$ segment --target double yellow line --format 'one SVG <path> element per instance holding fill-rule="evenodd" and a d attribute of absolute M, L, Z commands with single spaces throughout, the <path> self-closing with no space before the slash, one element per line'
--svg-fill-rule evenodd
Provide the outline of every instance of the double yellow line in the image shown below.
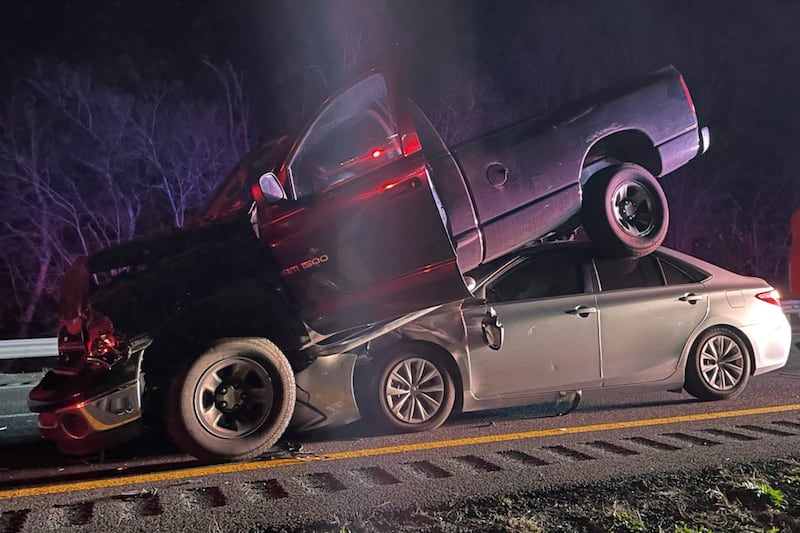
<path fill-rule="evenodd" d="M 758 408 L 626 421 L 571 427 L 559 428 L 427 442 L 349 451 L 336 452 L 320 456 L 312 456 L 305 458 L 292 458 L 205 466 L 148 474 L 125 476 L 107 479 L 74 482 L 0 491 L 0 500 L 55 494 L 177 480 L 214 475 L 269 469 L 305 463 L 311 461 L 325 462 L 428 450 L 538 438 L 569 434 L 587 433 L 730 418 L 800 410 L 800 403 Z"/>

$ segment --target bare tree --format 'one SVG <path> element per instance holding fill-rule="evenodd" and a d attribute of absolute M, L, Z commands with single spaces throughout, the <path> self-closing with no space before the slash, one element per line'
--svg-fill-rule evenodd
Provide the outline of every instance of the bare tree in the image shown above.
<path fill-rule="evenodd" d="M 54 153 L 60 156 L 55 171 L 60 177 L 58 186 L 48 188 L 51 212 L 73 231 L 78 242 L 67 245 L 72 252 L 63 252 L 69 256 L 76 252 L 86 254 L 98 248 L 131 239 L 136 233 L 138 220 L 142 210 L 142 200 L 139 193 L 144 186 L 146 177 L 135 159 L 130 143 L 132 125 L 129 119 L 129 111 L 134 104 L 133 97 L 108 87 L 95 85 L 89 71 L 78 71 L 62 66 L 44 71 L 41 64 L 37 76 L 29 79 L 37 94 L 50 104 L 49 111 L 58 118 L 61 137 L 52 141 Z"/>
<path fill-rule="evenodd" d="M 141 200 L 126 187 L 131 161 L 123 147 L 127 126 L 118 113 L 126 102 L 112 92 L 93 88 L 88 74 L 57 67 L 35 71 L 27 83 L 27 90 L 21 89 L 5 105 L 0 122 L 0 166 L 3 174 L 1 211 L 4 229 L 0 237 L 4 245 L 4 283 L 20 311 L 18 336 L 27 336 L 41 301 L 56 298 L 59 273 L 78 256 L 134 236 L 141 207 Z"/>
<path fill-rule="evenodd" d="M 40 64 L 0 107 L 0 227 L 0 296 L 11 302 L 19 316 L 16 336 L 28 336 L 42 306 L 57 299 L 60 275 L 75 258 L 140 235 L 143 227 L 157 230 L 166 207 L 171 226 L 183 226 L 187 217 L 206 197 L 248 147 L 247 102 L 242 79 L 229 64 L 218 67 L 207 63 L 222 97 L 218 98 L 192 96 L 181 84 L 142 82 L 136 94 L 98 82 L 89 71 L 49 64 Z"/>
<path fill-rule="evenodd" d="M 0 241 L 4 252 L 2 256 L 4 281 L 10 285 L 13 299 L 20 314 L 18 336 L 27 336 L 38 302 L 47 291 L 53 262 L 54 249 L 52 221 L 48 213 L 45 189 L 48 185 L 49 175 L 49 165 L 43 137 L 47 125 L 41 124 L 30 102 L 22 103 L 15 100 L 9 102 L 0 121 L 0 133 L 3 141 L 0 145 L 0 166 L 3 176 L 0 208 L 4 231 Z M 21 108 L 22 112 L 12 116 L 8 110 Z"/>
<path fill-rule="evenodd" d="M 134 149 L 138 158 L 146 164 L 153 177 L 152 189 L 166 205 L 173 227 L 182 227 L 190 213 L 197 209 L 245 151 L 249 148 L 248 127 L 248 104 L 242 80 L 229 63 L 220 68 L 206 61 L 219 83 L 222 93 L 222 104 L 215 100 L 187 98 L 187 90 L 179 83 L 161 83 L 141 86 L 142 101 L 130 111 L 129 118 L 132 126 Z"/>

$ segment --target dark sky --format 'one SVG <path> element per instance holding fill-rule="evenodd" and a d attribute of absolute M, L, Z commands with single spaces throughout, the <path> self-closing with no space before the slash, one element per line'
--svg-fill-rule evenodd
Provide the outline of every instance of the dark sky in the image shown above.
<path fill-rule="evenodd" d="M 229 60 L 245 73 L 262 114 L 271 103 L 292 98 L 302 85 L 317 104 L 337 84 L 356 56 L 365 58 L 399 41 L 410 85 L 423 108 L 433 115 L 441 110 L 441 103 L 477 96 L 474 114 L 461 116 L 469 132 L 517 118 L 517 114 L 543 110 L 595 88 L 669 64 L 676 64 L 690 84 L 701 118 L 714 126 L 716 148 L 736 143 L 738 152 L 774 160 L 774 151 L 788 149 L 798 121 L 796 99 L 800 91 L 800 40 L 795 36 L 800 25 L 800 2 L 788 0 L 698 2 L 693 0 L 607 0 L 600 2 L 577 0 L 507 0 L 502 2 L 466 0 L 239 0 L 232 2 L 209 0 L 7 0 L 0 3 L 0 65 L 8 82 L 23 76 L 34 58 L 49 58 L 92 67 L 98 76 L 113 76 L 129 61 L 155 76 L 182 79 L 189 84 L 207 56 L 213 61 Z M 464 109 L 470 102 L 457 102 Z"/>
<path fill-rule="evenodd" d="M 763 76 L 763 69 L 770 68 L 773 74 L 797 77 L 797 62 L 791 62 L 800 41 L 793 36 L 800 21 L 800 3 L 790 0 L 696 2 L 691 0 L 609 0 L 598 2 L 572 0 L 506 1 L 440 0 L 366 1 L 346 0 L 238 0 L 232 3 L 210 0 L 11 0 L 0 3 L 0 60 L 11 79 L 35 57 L 54 57 L 112 72 L 120 61 L 131 60 L 182 76 L 197 68 L 198 58 L 228 59 L 262 85 L 287 65 L 307 63 L 321 67 L 327 77 L 337 70 L 353 39 L 359 39 L 360 55 L 400 41 L 419 83 L 439 84 L 443 71 L 472 68 L 477 76 L 489 78 L 513 98 L 531 90 L 528 72 L 519 72 L 520 63 L 534 63 L 537 76 L 556 80 L 577 79 L 581 71 L 613 71 L 612 79 L 630 70 L 645 70 L 675 62 L 690 80 L 712 75 L 716 64 L 733 71 L 740 62 L 739 77 Z"/>
<path fill-rule="evenodd" d="M 9 83 L 23 76 L 34 58 L 49 58 L 92 67 L 96 75 L 114 77 L 128 62 L 156 77 L 180 79 L 190 87 L 206 56 L 214 61 L 229 60 L 246 74 L 258 119 L 269 117 L 275 105 L 296 98 L 299 91 L 313 105 L 285 109 L 281 124 L 300 119 L 328 94 L 357 57 L 367 57 L 397 42 L 401 43 L 408 80 L 420 105 L 431 115 L 439 115 L 449 106 L 454 110 L 451 141 L 518 118 L 523 114 L 542 111 L 593 89 L 673 63 L 687 78 L 702 122 L 712 127 L 713 149 L 693 166 L 690 179 L 712 179 L 724 184 L 717 193 L 734 197 L 720 217 L 736 210 L 749 216 L 755 198 L 764 191 L 784 195 L 774 224 L 776 241 L 794 206 L 800 202 L 793 155 L 800 143 L 800 111 L 796 101 L 800 92 L 800 2 L 793 0 L 744 1 L 642 0 L 507 0 L 502 2 L 483 0 L 239 0 L 232 2 L 202 0 L 9 0 L 0 3 L 0 64 Z"/>

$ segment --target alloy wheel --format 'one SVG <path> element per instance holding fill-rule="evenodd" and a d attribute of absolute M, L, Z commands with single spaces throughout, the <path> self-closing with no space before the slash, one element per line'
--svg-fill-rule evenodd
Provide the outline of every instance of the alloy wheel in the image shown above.
<path fill-rule="evenodd" d="M 445 395 L 445 383 L 441 372 L 432 362 L 422 358 L 408 358 L 400 361 L 389 371 L 385 387 L 385 399 L 387 406 L 393 415 L 400 421 L 411 424 L 420 424 L 429 420 L 439 412 Z"/>
<path fill-rule="evenodd" d="M 738 344 L 732 339 L 724 335 L 717 335 L 708 339 L 704 344 L 700 352 L 700 371 L 705 381 L 716 390 L 724 391 L 732 389 L 741 381 L 745 368 L 744 355 Z"/>

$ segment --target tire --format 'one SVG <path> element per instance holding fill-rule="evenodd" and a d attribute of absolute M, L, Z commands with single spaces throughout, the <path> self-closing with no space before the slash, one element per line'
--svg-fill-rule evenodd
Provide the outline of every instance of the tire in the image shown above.
<path fill-rule="evenodd" d="M 688 357 L 684 388 L 693 396 L 702 400 L 719 400 L 733 398 L 742 392 L 748 383 L 751 371 L 751 356 L 750 351 L 740 335 L 732 330 L 722 327 L 715 327 L 705 332 L 696 340 Z"/>
<path fill-rule="evenodd" d="M 296 397 L 295 378 L 289 362 L 279 348 L 266 339 L 243 339 L 220 340 L 174 377 L 169 388 L 165 410 L 167 428 L 174 441 L 186 452 L 202 460 L 211 461 L 233 461 L 254 458 L 269 450 L 283 434 L 293 415 Z"/>
<path fill-rule="evenodd" d="M 601 169 L 589 179 L 584 189 L 584 198 L 581 214 L 583 227 L 599 253 L 609 258 L 639 257 L 652 253 L 661 245 L 667 233 L 669 220 L 668 206 L 663 190 L 657 180 L 644 168 L 631 162 Z"/>
<path fill-rule="evenodd" d="M 383 427 L 391 430 L 407 432 L 418 432 L 427 431 L 440 426 L 448 417 L 452 411 L 456 394 L 454 380 L 446 357 L 437 349 L 424 343 L 418 342 L 399 345 L 378 356 L 372 374 L 364 408 L 367 417 Z"/>

